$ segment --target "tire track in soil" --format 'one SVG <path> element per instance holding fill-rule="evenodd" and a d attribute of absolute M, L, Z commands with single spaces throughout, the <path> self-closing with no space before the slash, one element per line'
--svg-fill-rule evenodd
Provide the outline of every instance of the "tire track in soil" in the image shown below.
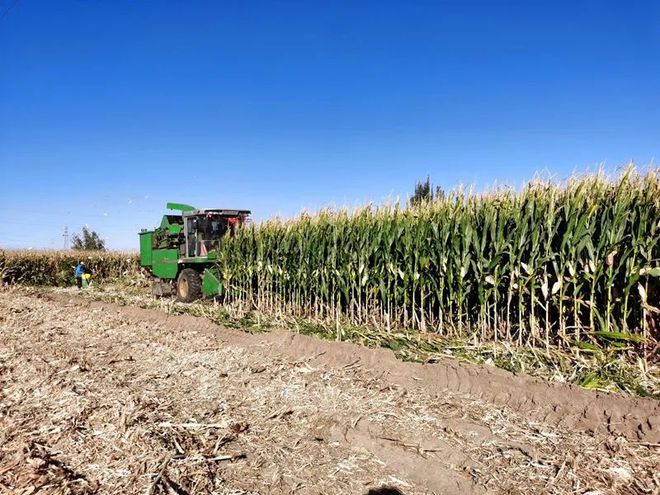
<path fill-rule="evenodd" d="M 452 362 L 424 365 L 398 362 L 389 351 L 369 349 L 346 343 L 327 342 L 282 331 L 258 335 L 218 327 L 204 319 L 87 300 L 48 292 L 30 296 L 18 290 L 0 292 L 0 435 L 0 494 L 17 466 L 30 466 L 17 478 L 27 484 L 41 479 L 64 488 L 51 493 L 145 493 L 151 484 L 163 493 L 180 488 L 185 493 L 360 493 L 384 483 L 397 485 L 406 493 L 568 493 L 588 487 L 607 493 L 647 493 L 660 488 L 653 474 L 660 460 L 659 450 L 626 440 L 658 432 L 634 424 L 657 410 L 657 403 L 616 397 L 606 417 L 623 419 L 616 429 L 599 415 L 576 420 L 584 403 L 570 409 L 569 428 L 551 414 L 544 400 L 554 401 L 559 390 L 571 399 L 575 393 L 604 404 L 611 396 L 554 386 L 494 370 Z M 229 461 L 210 461 L 224 441 L 232 452 L 246 455 Z M 217 431 L 190 431 L 187 426 L 161 426 L 188 424 L 195 422 L 217 424 Z M 117 479 L 115 472 L 131 473 Z M 498 405 L 508 401 L 514 409 Z"/>
<path fill-rule="evenodd" d="M 385 376 L 394 385 L 436 394 L 446 389 L 469 395 L 512 410 L 546 423 L 584 431 L 621 435 L 632 441 L 660 443 L 660 401 L 649 398 L 628 397 L 589 390 L 570 384 L 560 384 L 525 375 L 515 375 L 502 369 L 460 362 L 447 358 L 432 364 L 409 363 L 397 360 L 391 350 L 366 348 L 349 342 L 329 342 L 283 330 L 276 330 L 267 334 L 257 335 L 221 327 L 203 318 L 186 315 L 169 315 L 157 310 L 122 306 L 122 312 L 136 321 L 149 321 L 177 329 L 205 332 L 216 335 L 220 332 L 226 344 L 249 346 L 259 342 L 268 344 L 264 350 L 271 355 L 283 355 L 291 359 L 305 359 L 313 356 L 312 363 L 333 366 L 343 366 L 357 363 L 375 373 Z M 117 309 L 114 304 L 75 298 L 75 304 L 84 306 Z M 49 298 L 71 300 L 68 296 L 48 294 Z"/>

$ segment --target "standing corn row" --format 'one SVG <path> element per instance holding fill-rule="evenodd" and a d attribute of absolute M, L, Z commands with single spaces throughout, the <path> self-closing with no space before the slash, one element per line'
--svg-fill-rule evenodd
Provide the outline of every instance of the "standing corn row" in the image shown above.
<path fill-rule="evenodd" d="M 0 251 L 0 281 L 7 283 L 22 283 L 34 285 L 72 286 L 75 282 L 74 275 L 74 269 L 79 261 L 84 261 L 93 274 L 96 281 L 114 279 L 139 273 L 139 258 L 134 254 L 130 254 L 114 252 L 36 251 L 23 250 L 21 251 Z"/>
<path fill-rule="evenodd" d="M 640 176 L 632 167 L 612 181 L 600 174 L 572 179 L 563 184 L 534 181 L 518 193 L 506 189 L 481 196 L 459 191 L 432 202 L 409 208 L 398 206 L 366 207 L 351 213 L 323 211 L 313 217 L 305 214 L 292 221 L 271 221 L 243 229 L 223 246 L 219 254 L 219 266 L 226 284 L 228 302 L 245 302 L 267 311 L 320 319 L 339 319 L 357 325 L 412 328 L 451 336 L 479 332 L 482 339 L 499 339 L 550 346 L 563 341 L 592 341 L 597 331 L 638 333 L 657 340 L 658 306 L 660 265 L 660 183 L 657 169 Z"/>

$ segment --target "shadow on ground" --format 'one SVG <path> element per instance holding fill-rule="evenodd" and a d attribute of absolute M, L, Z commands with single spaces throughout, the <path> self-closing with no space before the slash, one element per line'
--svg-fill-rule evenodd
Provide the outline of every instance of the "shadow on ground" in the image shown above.
<path fill-rule="evenodd" d="M 384 486 L 382 487 L 374 488 L 369 490 L 366 495 L 405 495 L 399 489 L 392 487 Z"/>

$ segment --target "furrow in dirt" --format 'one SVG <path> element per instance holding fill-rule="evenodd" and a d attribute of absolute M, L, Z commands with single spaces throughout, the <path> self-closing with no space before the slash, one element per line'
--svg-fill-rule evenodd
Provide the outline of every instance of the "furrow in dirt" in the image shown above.
<path fill-rule="evenodd" d="M 174 330 L 209 332 L 220 335 L 226 343 L 243 345 L 266 344 L 263 351 L 273 355 L 282 355 L 292 359 L 311 359 L 315 363 L 331 366 L 342 366 L 358 363 L 364 368 L 387 377 L 389 383 L 411 390 L 422 390 L 428 393 L 441 395 L 444 389 L 466 394 L 521 413 L 544 422 L 582 430 L 622 435 L 631 440 L 660 444 L 660 401 L 648 398 L 628 397 L 588 390 L 569 384 L 552 383 L 526 375 L 517 375 L 495 367 L 475 365 L 447 358 L 431 364 L 408 363 L 397 360 L 391 350 L 367 348 L 347 342 L 329 342 L 283 330 L 261 335 L 254 335 L 232 329 L 222 328 L 203 318 L 186 315 L 169 315 L 157 310 L 128 307 L 121 307 L 122 314 L 133 321 L 150 321 L 165 325 Z M 56 295 L 49 295 L 57 300 L 63 297 L 80 305 L 118 310 L 114 304 Z"/>
<path fill-rule="evenodd" d="M 203 319 L 85 300 L 67 294 L 37 293 L 17 289 L 0 291 L 0 493 L 86 493 L 363 494 L 388 485 L 407 495 L 439 493 L 572 493 L 595 489 L 601 493 L 651 493 L 660 489 L 656 471 L 660 453 L 651 440 L 656 424 L 647 432 L 632 423 L 657 410 L 657 404 L 548 385 L 495 370 L 452 362 L 424 365 L 398 362 L 389 351 L 368 349 L 346 343 L 326 342 L 281 331 L 257 335 L 221 328 Z M 606 403 L 610 398 L 621 413 L 621 425 L 614 425 L 615 409 L 578 420 L 586 402 L 570 409 L 575 418 L 556 412 L 543 401 L 567 402 L 554 396 L 559 392 Z"/>

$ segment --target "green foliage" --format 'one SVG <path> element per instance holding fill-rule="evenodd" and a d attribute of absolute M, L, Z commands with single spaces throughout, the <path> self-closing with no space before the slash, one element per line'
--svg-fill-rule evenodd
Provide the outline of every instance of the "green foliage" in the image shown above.
<path fill-rule="evenodd" d="M 105 241 L 101 239 L 98 233 L 87 228 L 88 227 L 82 227 L 82 235 L 74 234 L 72 237 L 72 249 L 76 250 L 99 251 L 105 251 Z"/>
<path fill-rule="evenodd" d="M 410 206 L 418 206 L 425 202 L 436 200 L 440 200 L 444 198 L 444 191 L 439 186 L 435 188 L 435 193 L 429 177 L 424 181 L 418 181 L 415 186 L 414 192 L 409 201 Z"/>
<path fill-rule="evenodd" d="M 642 175 L 630 167 L 613 180 L 600 174 L 571 179 L 564 184 L 535 180 L 518 192 L 506 188 L 483 196 L 460 191 L 406 208 L 398 206 L 368 207 L 353 211 L 322 211 L 313 217 L 305 214 L 292 221 L 271 221 L 242 229 L 220 249 L 218 267 L 227 288 L 226 301 L 244 301 L 265 312 L 283 313 L 319 321 L 341 320 L 352 325 L 368 325 L 390 331 L 397 328 L 433 331 L 446 336 L 466 336 L 478 331 L 481 341 L 502 340 L 547 347 L 555 345 L 568 346 L 571 341 L 587 342 L 599 347 L 650 345 L 658 315 L 653 309 L 658 296 L 654 279 L 660 263 L 660 183 L 658 169 Z"/>

